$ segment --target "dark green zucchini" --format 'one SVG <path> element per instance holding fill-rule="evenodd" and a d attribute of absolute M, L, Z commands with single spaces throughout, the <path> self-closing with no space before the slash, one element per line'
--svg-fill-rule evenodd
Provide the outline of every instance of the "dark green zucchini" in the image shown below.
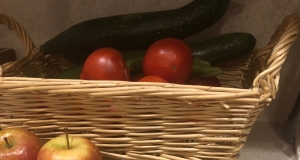
<path fill-rule="evenodd" d="M 220 72 L 219 68 L 210 67 L 210 65 L 217 65 L 224 62 L 235 59 L 244 55 L 252 51 L 256 44 L 256 39 L 253 35 L 249 33 L 238 32 L 236 33 L 230 33 L 224 34 L 207 39 L 199 41 L 187 43 L 191 49 L 194 57 L 193 76 L 209 76 L 219 74 Z M 142 72 L 142 60 L 145 53 L 147 49 L 140 49 L 142 50 L 123 51 L 122 53 L 132 75 Z M 76 79 L 78 78 L 82 68 L 82 64 L 78 67 L 70 70 L 63 73 L 58 76 L 58 78 L 63 78 Z"/>
<path fill-rule="evenodd" d="M 91 52 L 101 47 L 112 47 L 121 51 L 146 48 L 154 42 L 160 39 L 169 37 L 183 39 L 193 35 L 209 27 L 220 19 L 224 15 L 228 8 L 230 0 L 195 0 L 180 8 L 176 9 L 161 11 L 130 14 L 106 17 L 99 18 L 85 21 L 75 25 L 64 31 L 40 46 L 41 51 L 46 54 L 65 54 L 65 57 L 71 61 L 77 63 L 82 63 Z"/>
<path fill-rule="evenodd" d="M 230 33 L 224 34 L 207 39 L 200 42 L 189 43 L 189 45 L 193 52 L 194 57 L 198 57 L 203 60 L 207 61 L 212 65 L 217 65 L 224 62 L 240 57 L 247 53 L 248 53 L 253 50 L 256 44 L 256 39 L 253 35 L 249 33 L 240 32 L 236 32 L 234 33 Z"/>

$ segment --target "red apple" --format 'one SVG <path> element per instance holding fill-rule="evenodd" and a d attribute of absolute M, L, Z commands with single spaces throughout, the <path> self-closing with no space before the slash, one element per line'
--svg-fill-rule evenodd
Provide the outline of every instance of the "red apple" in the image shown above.
<path fill-rule="evenodd" d="M 36 160 L 100 160 L 103 158 L 102 157 L 99 150 L 94 143 L 87 139 L 82 137 L 68 136 L 67 132 L 66 135 L 62 135 L 52 139 L 43 145 L 39 152 Z"/>
<path fill-rule="evenodd" d="M 40 149 L 43 145 L 43 142 L 33 133 L 25 129 L 21 128 L 8 128 L 0 131 L 0 159 L 3 160 L 36 160 L 37 155 Z"/>

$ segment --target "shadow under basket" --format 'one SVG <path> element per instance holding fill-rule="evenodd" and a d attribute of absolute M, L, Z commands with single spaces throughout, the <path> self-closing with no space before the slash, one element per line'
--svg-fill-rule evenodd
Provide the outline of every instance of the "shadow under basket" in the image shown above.
<path fill-rule="evenodd" d="M 239 59 L 226 63 L 221 66 L 225 73 L 219 76 L 222 87 L 215 87 L 188 85 L 182 85 L 167 83 L 151 83 L 116 81 L 99 81 L 55 79 L 51 78 L 62 71 L 75 65 L 58 56 L 50 55 L 45 56 L 39 52 L 39 47 L 34 44 L 21 25 L 12 18 L 0 13 L 0 23 L 5 25 L 16 33 L 25 45 L 27 55 L 23 58 L 13 62 L 4 64 L 0 68 L 0 128 L 17 127 L 23 127 L 35 133 L 45 142 L 64 133 L 64 128 L 68 126 L 69 134 L 88 138 L 98 146 L 103 156 L 112 157 L 117 159 L 140 160 L 225 160 L 236 159 L 240 150 L 244 145 L 253 125 L 263 108 L 268 105 L 275 96 L 278 89 L 279 75 L 280 70 L 292 45 L 298 36 L 300 23 L 299 16 L 295 14 L 287 16 L 278 27 L 267 46 L 254 51 Z"/>

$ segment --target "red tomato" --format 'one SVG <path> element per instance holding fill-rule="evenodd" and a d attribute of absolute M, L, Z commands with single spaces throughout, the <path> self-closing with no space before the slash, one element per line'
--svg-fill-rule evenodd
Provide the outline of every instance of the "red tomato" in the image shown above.
<path fill-rule="evenodd" d="M 218 79 L 216 78 L 218 77 L 190 77 L 188 81 L 187 80 L 186 84 L 195 85 L 211 86 L 217 87 L 221 87 L 221 85 Z"/>
<path fill-rule="evenodd" d="M 81 79 L 90 80 L 119 80 L 128 81 L 130 80 L 130 76 L 128 68 L 124 59 L 119 51 L 115 49 L 106 47 L 105 48 L 101 48 L 96 50 L 89 55 L 84 64 L 80 77 Z"/>
<path fill-rule="evenodd" d="M 168 83 L 168 81 L 160 77 L 156 76 L 146 76 L 138 80 L 138 82 L 161 82 Z"/>
<path fill-rule="evenodd" d="M 193 63 L 193 57 L 192 52 L 188 45 L 181 40 L 173 38 L 164 38 L 166 39 L 159 40 L 152 44 L 147 50 L 145 55 L 143 59 L 143 72 L 145 76 L 151 75 L 160 77 L 166 80 L 171 83 L 175 83 L 182 84 L 186 82 L 190 76 L 192 71 Z"/>

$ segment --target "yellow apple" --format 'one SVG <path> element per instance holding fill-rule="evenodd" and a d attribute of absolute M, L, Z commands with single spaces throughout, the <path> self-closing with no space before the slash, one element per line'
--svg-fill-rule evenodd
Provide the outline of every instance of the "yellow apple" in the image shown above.
<path fill-rule="evenodd" d="M 94 143 L 87 139 L 82 137 L 69 136 L 66 134 L 67 135 L 62 135 L 52 139 L 43 145 L 39 152 L 36 160 L 100 160 L 103 158 L 102 157 L 99 150 Z"/>

